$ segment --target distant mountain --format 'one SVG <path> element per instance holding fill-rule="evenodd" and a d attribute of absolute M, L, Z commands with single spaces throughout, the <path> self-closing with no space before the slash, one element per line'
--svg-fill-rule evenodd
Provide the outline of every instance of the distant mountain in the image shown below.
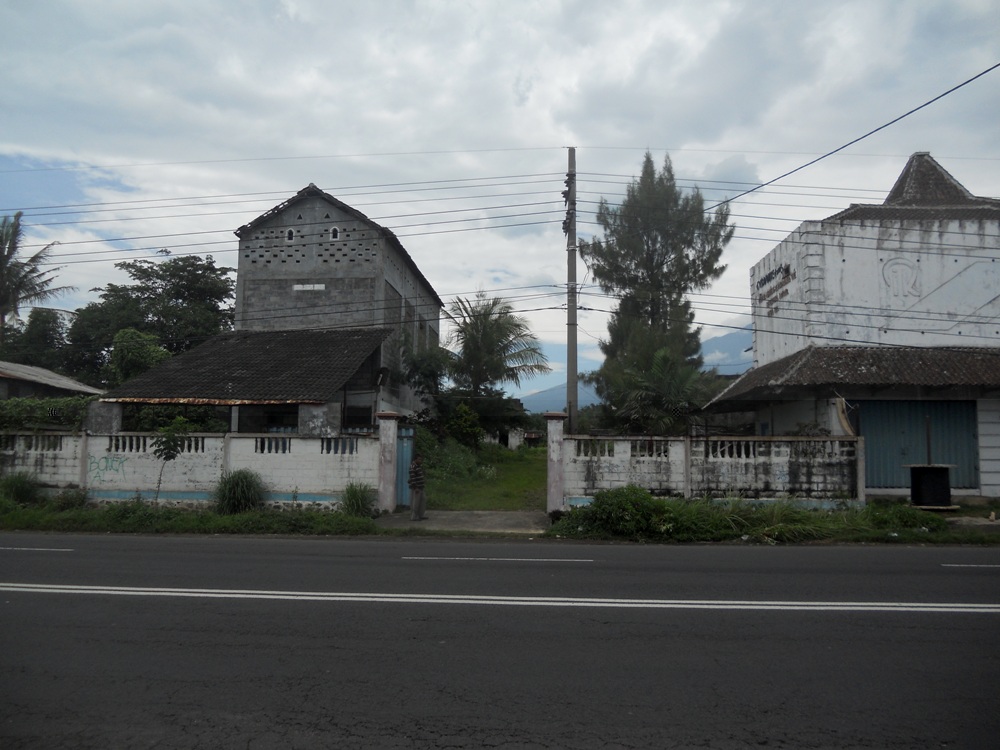
<path fill-rule="evenodd" d="M 519 399 L 522 403 L 526 411 L 533 413 L 560 412 L 565 410 L 567 385 L 564 383 L 527 396 L 523 396 Z M 589 385 L 578 384 L 578 407 L 582 408 L 600 403 L 600 399 Z"/>
<path fill-rule="evenodd" d="M 702 345 L 702 355 L 704 363 L 704 369 L 716 368 L 719 374 L 728 375 L 740 374 L 751 368 L 753 357 L 752 352 L 747 350 L 751 349 L 753 340 L 751 328 L 748 326 L 742 329 L 704 341 Z"/>
<path fill-rule="evenodd" d="M 752 333 L 749 327 L 705 341 L 701 347 L 705 370 L 715 368 L 719 374 L 728 375 L 740 374 L 749 369 L 752 363 L 752 353 L 746 350 L 752 348 Z M 566 402 L 566 385 L 564 383 L 527 396 L 521 396 L 520 400 L 527 412 L 538 413 L 564 411 Z M 591 386 L 580 384 L 578 390 L 578 407 L 583 408 L 601 402 Z"/>

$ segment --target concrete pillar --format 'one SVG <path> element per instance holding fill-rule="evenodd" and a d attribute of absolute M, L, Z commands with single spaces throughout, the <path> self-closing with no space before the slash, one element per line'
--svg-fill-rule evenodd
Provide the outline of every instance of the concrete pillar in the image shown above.
<path fill-rule="evenodd" d="M 565 422 L 567 414 L 561 413 L 548 413 L 544 415 L 547 425 L 547 513 L 563 508 L 565 502 L 564 492 L 563 442 Z"/>
<path fill-rule="evenodd" d="M 88 431 L 95 434 L 114 434 L 122 431 L 123 407 L 121 403 L 96 401 L 88 404 L 87 413 L 83 427 Z"/>
<path fill-rule="evenodd" d="M 378 420 L 379 433 L 378 507 L 380 511 L 394 512 L 396 508 L 396 462 L 397 456 L 398 422 L 400 415 L 392 412 L 380 412 L 375 415 Z"/>

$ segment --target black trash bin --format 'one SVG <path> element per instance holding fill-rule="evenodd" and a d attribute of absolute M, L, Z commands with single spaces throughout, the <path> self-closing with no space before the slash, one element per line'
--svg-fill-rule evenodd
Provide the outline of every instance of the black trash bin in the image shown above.
<path fill-rule="evenodd" d="M 951 497 L 949 471 L 951 465 L 931 464 L 910 465 L 911 487 L 911 503 L 916 506 L 951 506 Z"/>

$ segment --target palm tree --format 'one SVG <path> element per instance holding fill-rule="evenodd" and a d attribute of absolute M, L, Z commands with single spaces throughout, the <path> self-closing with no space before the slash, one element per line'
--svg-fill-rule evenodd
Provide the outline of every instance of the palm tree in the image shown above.
<path fill-rule="evenodd" d="M 505 383 L 520 385 L 522 380 L 550 371 L 536 336 L 530 332 L 526 319 L 514 313 L 511 305 L 500 297 L 489 298 L 480 290 L 472 300 L 459 298 L 452 304 L 449 316 L 455 325 L 449 342 L 455 350 L 451 366 L 451 375 L 457 386 L 475 397 L 484 395 L 490 389 Z"/>
<path fill-rule="evenodd" d="M 22 212 L 17 212 L 12 219 L 7 215 L 0 222 L 0 344 L 2 344 L 8 316 L 16 317 L 22 304 L 41 302 L 74 288 L 69 286 L 52 287 L 55 273 L 61 269 L 48 266 L 50 252 L 56 243 L 51 243 L 26 258 L 19 257 L 22 234 L 21 220 Z"/>
<path fill-rule="evenodd" d="M 691 415 L 713 396 L 718 387 L 713 378 L 699 371 L 697 367 L 679 357 L 668 348 L 662 348 L 654 353 L 648 370 L 631 367 L 625 368 L 614 399 L 617 403 L 616 418 L 627 431 L 658 435 L 671 435 L 685 428 Z"/>

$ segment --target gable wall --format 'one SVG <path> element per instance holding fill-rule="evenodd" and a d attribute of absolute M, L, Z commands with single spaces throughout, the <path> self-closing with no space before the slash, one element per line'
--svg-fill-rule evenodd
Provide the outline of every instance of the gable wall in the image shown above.
<path fill-rule="evenodd" d="M 249 232 L 240 241 L 236 299 L 236 328 L 247 330 L 281 330 L 307 328 L 380 325 L 381 321 L 382 287 L 375 281 L 382 276 L 382 260 L 387 244 L 377 229 L 342 212 L 319 198 L 307 198 Z M 337 228 L 337 239 L 331 239 L 332 228 Z M 288 230 L 293 231 L 293 240 L 286 239 Z"/>

